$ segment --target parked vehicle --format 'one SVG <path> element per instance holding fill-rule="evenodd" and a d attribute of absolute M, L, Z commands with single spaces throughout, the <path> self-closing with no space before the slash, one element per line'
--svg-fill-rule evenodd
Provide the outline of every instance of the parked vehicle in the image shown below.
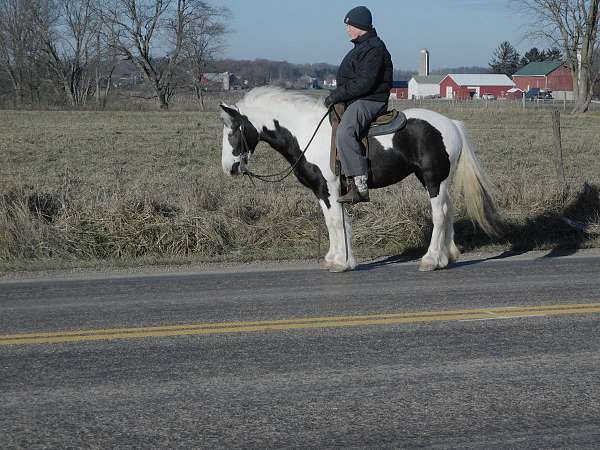
<path fill-rule="evenodd" d="M 544 90 L 539 88 L 530 88 L 525 94 L 525 98 L 532 100 L 546 100 L 553 99 L 553 97 L 551 93 L 551 91 Z"/>
<path fill-rule="evenodd" d="M 496 100 L 496 96 L 495 95 L 488 93 L 486 93 L 481 95 L 481 99 L 486 100 Z"/>

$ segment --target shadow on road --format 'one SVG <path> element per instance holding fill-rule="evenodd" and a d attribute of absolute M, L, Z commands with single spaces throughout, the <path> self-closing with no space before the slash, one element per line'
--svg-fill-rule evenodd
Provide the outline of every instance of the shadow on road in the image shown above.
<path fill-rule="evenodd" d="M 476 250 L 492 243 L 511 247 L 497 256 L 488 258 L 454 263 L 449 267 L 461 267 L 478 264 L 485 261 L 503 259 L 524 254 L 530 251 L 542 248 L 552 248 L 544 258 L 562 257 L 572 255 L 579 249 L 584 248 L 586 243 L 594 237 L 590 234 L 569 225 L 562 219 L 565 217 L 582 224 L 597 222 L 600 215 L 600 192 L 597 186 L 591 185 L 586 183 L 583 189 L 569 205 L 562 211 L 549 211 L 528 219 L 523 223 L 505 223 L 503 237 L 493 241 L 468 219 L 460 219 L 455 224 L 455 232 L 457 245 L 465 252 Z M 388 265 L 416 261 L 427 251 L 426 247 L 406 249 L 403 253 L 378 261 L 363 263 L 356 270 L 369 270 Z M 429 239 L 429 235 L 422 238 L 423 243 Z"/>

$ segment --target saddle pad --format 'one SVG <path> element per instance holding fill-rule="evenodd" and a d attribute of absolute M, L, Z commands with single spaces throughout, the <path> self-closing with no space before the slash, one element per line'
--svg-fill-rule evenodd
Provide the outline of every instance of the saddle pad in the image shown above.
<path fill-rule="evenodd" d="M 386 125 L 390 123 L 398 116 L 399 112 L 396 110 L 391 110 L 379 116 L 375 119 L 371 125 L 371 126 L 375 126 Z"/>
<path fill-rule="evenodd" d="M 368 133 L 368 137 L 372 137 L 377 136 L 395 133 L 405 127 L 407 122 L 407 119 L 404 113 L 396 110 L 392 110 L 384 115 L 377 118 L 376 120 L 371 126 Z"/>

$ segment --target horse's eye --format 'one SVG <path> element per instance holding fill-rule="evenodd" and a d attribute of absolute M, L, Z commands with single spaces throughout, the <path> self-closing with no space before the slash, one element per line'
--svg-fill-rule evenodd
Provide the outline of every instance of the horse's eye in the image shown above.
<path fill-rule="evenodd" d="M 229 142 L 232 147 L 233 151 L 232 152 L 234 156 L 236 156 L 240 155 L 241 151 L 240 138 L 239 133 L 238 133 L 232 132 L 234 133 L 229 134 L 228 139 Z"/>

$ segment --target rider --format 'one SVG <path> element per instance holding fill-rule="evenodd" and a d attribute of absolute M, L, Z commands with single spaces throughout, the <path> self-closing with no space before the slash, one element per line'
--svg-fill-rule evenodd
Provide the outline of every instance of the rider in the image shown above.
<path fill-rule="evenodd" d="M 372 24 L 372 13 L 364 6 L 359 6 L 350 10 L 345 17 L 346 30 L 354 46 L 342 61 L 337 74 L 337 86 L 325 100 L 325 105 L 329 107 L 337 103 L 345 103 L 347 107 L 337 130 L 336 145 L 339 151 L 343 172 L 348 178 L 348 192 L 337 200 L 341 203 L 369 202 L 367 182 L 368 165 L 361 139 L 365 137 L 371 123 L 378 116 L 386 112 L 393 79 L 393 67 L 391 57 L 384 43 L 378 36 Z"/>

